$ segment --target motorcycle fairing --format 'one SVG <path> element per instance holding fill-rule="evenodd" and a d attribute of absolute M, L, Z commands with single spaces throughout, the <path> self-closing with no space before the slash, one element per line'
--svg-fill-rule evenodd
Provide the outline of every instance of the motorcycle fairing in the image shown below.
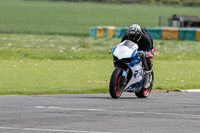
<path fill-rule="evenodd" d="M 138 88 L 142 88 L 144 83 L 144 80 L 143 79 L 138 82 L 129 86 L 128 88 L 124 89 L 124 91 L 129 92 L 133 92 L 137 90 Z"/>
<path fill-rule="evenodd" d="M 135 56 L 136 52 L 138 48 L 138 45 L 132 42 L 133 41 L 125 40 L 126 41 L 122 42 L 116 46 L 112 49 L 112 55 L 116 56 L 117 57 L 119 58 L 117 59 L 129 58 Z"/>
<path fill-rule="evenodd" d="M 131 92 L 129 91 L 133 92 L 134 90 L 139 88 L 143 86 L 143 72 L 142 63 L 141 61 L 138 65 L 131 67 L 130 65 L 129 67 L 131 70 L 133 74 L 131 78 L 127 84 L 124 89 L 124 91 L 128 91 Z"/>
<path fill-rule="evenodd" d="M 140 57 L 136 55 L 137 51 L 141 51 L 139 50 L 138 49 L 138 45 L 128 40 L 124 40 L 126 41 L 122 42 L 113 48 L 111 53 L 116 57 L 120 60 L 127 58 L 131 58 L 131 62 L 129 63 L 125 63 L 129 68 L 132 72 L 133 75 L 132 76 L 127 84 L 124 89 L 124 91 L 133 92 L 137 91 L 139 89 L 137 88 L 142 88 L 143 84 L 143 72 L 142 61 L 141 57 Z"/>
<path fill-rule="evenodd" d="M 141 57 L 137 56 L 134 56 L 130 59 L 132 60 L 128 65 L 131 67 L 133 67 L 139 64 L 141 60 Z"/>

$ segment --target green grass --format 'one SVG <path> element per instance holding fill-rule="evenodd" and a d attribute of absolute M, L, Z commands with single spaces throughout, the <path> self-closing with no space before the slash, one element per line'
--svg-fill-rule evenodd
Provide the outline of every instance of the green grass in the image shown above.
<path fill-rule="evenodd" d="M 200 81 L 199 83 L 200 75 L 200 69 L 199 71 L 200 64 L 199 60 L 178 60 L 180 61 L 174 60 L 156 60 L 155 62 L 154 60 L 154 65 L 153 69 L 155 73 L 155 76 L 154 89 L 176 90 L 187 89 L 195 89 L 195 88 L 199 89 L 200 87 Z"/>
<path fill-rule="evenodd" d="M 16 59 L 27 58 L 45 60 L 49 59 L 52 60 L 61 60 L 88 59 L 107 59 L 112 57 L 107 55 L 108 54 L 113 46 L 118 43 L 121 39 L 114 39 L 110 38 L 104 39 L 100 38 L 78 37 L 69 36 L 49 35 L 35 35 L 15 34 L 1 34 L 0 37 L 1 44 L 0 47 L 1 51 L 0 54 L 0 59 Z"/>
<path fill-rule="evenodd" d="M 95 59 L 112 59 L 112 57 L 108 54 L 113 46 L 120 42 L 121 38 L 100 38 L 78 37 L 71 36 L 51 35 L 37 35 L 15 34 L 0 34 L 0 59 L 17 59 L 19 60 L 25 58 L 31 59 L 48 60 L 65 60 L 84 59 L 88 60 Z M 199 54 L 200 42 L 190 41 L 168 40 L 153 40 L 156 48 L 156 56 L 154 60 L 199 60 L 200 58 Z"/>
<path fill-rule="evenodd" d="M 110 78 L 113 68 L 112 60 L 79 60 L 63 61 L 34 60 L 27 59 L 25 60 L 0 60 L 1 67 L 0 72 L 1 73 L 0 78 L 0 95 L 11 94 L 23 94 L 27 95 L 40 94 L 75 94 L 79 93 L 83 94 L 88 93 L 108 93 L 109 83 Z M 154 63 L 154 72 L 155 76 L 154 89 L 174 90 L 187 89 L 200 88 L 200 84 L 197 79 L 200 79 L 200 73 L 199 69 L 200 65 L 199 61 L 160 61 L 156 60 Z"/>
<path fill-rule="evenodd" d="M 54 94 L 89 93 L 107 93 L 111 74 L 113 70 L 112 57 L 109 53 L 111 48 L 118 43 L 121 39 L 107 38 L 96 38 L 64 36 L 40 35 L 10 34 L 0 34 L 0 95 L 9 94 L 26 94 L 30 95 L 35 94 Z M 199 52 L 200 42 L 168 40 L 153 40 L 157 51 L 155 58 L 153 59 L 154 63 L 153 70 L 154 68 L 155 78 L 154 89 L 159 89 L 176 90 L 185 89 L 200 88 L 200 84 L 197 79 L 200 79 L 200 70 L 199 72 L 200 64 L 200 54 Z"/>
<path fill-rule="evenodd" d="M 79 36 L 77 35 L 88 36 L 89 34 L 89 27 L 96 26 L 128 26 L 134 23 L 139 23 L 142 27 L 151 26 L 158 26 L 159 16 L 172 16 L 173 14 L 196 15 L 200 17 L 198 7 L 190 7 L 172 6 L 156 5 L 124 4 L 117 4 L 85 2 L 67 2 L 59 1 L 61 2 L 41 1 L 36 1 L 14 0 L 1 0 L 0 5 L 0 33 L 15 33 L 38 34 L 55 34 L 74 35 Z"/>
<path fill-rule="evenodd" d="M 0 59 L 0 95 L 9 94 L 54 94 L 87 93 L 104 93 L 108 92 L 109 79 L 113 70 L 112 56 L 108 54 L 113 46 L 120 42 L 121 38 L 89 38 L 89 27 L 96 26 L 128 26 L 134 23 L 139 23 L 142 27 L 149 26 L 158 26 L 158 20 L 159 16 L 170 16 L 174 14 L 198 15 L 199 8 L 195 7 L 142 5 L 136 4 L 111 4 L 87 2 L 62 2 L 13 0 L 0 0 Z M 199 50 L 200 46 L 200 42 L 169 40 L 153 40 L 157 50 L 154 60 L 154 66 L 155 80 L 154 89 L 165 89 L 172 90 L 194 88 L 200 88 L 200 84 L 198 81 L 200 73 L 200 55 Z"/>
<path fill-rule="evenodd" d="M 60 94 L 81 93 L 106 93 L 108 89 L 108 78 L 112 69 L 112 61 L 108 60 L 87 60 L 61 61 L 37 60 L 33 59 L 33 60 L 26 59 L 24 60 L 0 60 L 1 67 L 0 74 L 1 72 L 0 80 L 1 78 L 0 85 L 0 94 L 26 94 L 30 95 L 35 94 Z M 103 65 L 108 64 L 105 66 Z"/>

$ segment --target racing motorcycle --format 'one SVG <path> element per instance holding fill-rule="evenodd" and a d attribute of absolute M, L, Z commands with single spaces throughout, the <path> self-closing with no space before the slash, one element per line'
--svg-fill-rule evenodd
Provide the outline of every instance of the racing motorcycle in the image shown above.
<path fill-rule="evenodd" d="M 125 40 L 114 47 L 112 48 L 111 53 L 113 56 L 113 61 L 114 67 L 115 67 L 110 79 L 109 90 L 110 94 L 112 98 L 119 98 L 125 90 L 125 92 L 133 92 L 139 98 L 145 98 L 149 96 L 151 92 L 153 86 L 154 78 L 153 70 L 151 71 L 150 76 L 150 85 L 147 89 L 142 86 L 144 86 L 145 78 L 145 69 L 146 59 L 142 58 L 142 55 L 143 51 L 138 49 L 138 45 L 131 41 L 127 40 Z"/>

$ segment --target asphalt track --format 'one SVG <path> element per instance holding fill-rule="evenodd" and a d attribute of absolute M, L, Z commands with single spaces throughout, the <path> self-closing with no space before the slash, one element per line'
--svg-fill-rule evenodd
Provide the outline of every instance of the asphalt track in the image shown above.
<path fill-rule="evenodd" d="M 149 98 L 141 99 L 136 98 L 134 94 L 130 93 L 123 94 L 120 99 L 114 99 L 110 98 L 109 94 L 93 94 L 71 95 L 40 95 L 32 96 L 16 95 L 0 96 L 0 133 L 64 133 L 62 132 L 69 133 L 200 133 L 200 93 L 194 93 L 182 92 L 180 93 L 152 93 Z"/>

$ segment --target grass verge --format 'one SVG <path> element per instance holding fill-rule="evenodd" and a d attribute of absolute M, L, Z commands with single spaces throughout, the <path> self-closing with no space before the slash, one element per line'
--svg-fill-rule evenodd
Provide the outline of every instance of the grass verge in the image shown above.
<path fill-rule="evenodd" d="M 111 48 L 118 43 L 121 39 L 105 38 L 95 38 L 93 39 L 86 37 L 53 36 L 43 35 L 5 34 L 0 34 L 0 95 L 11 94 L 25 94 L 29 95 L 38 94 L 65 94 L 88 93 L 107 93 L 110 77 L 113 71 L 112 56 L 108 54 Z M 154 89 L 163 89 L 172 90 L 189 89 L 200 88 L 200 84 L 198 80 L 200 77 L 200 61 L 199 49 L 200 45 L 199 42 L 168 40 L 154 40 L 154 43 L 157 50 L 155 55 L 153 68 L 155 75 Z"/>
<path fill-rule="evenodd" d="M 39 94 L 58 94 L 97 93 L 107 93 L 111 74 L 112 74 L 113 68 L 112 60 L 72 60 L 68 61 L 64 60 L 43 60 L 28 59 L 24 60 L 0 60 L 1 67 L 0 72 L 1 73 L 0 78 L 0 95 L 13 94 L 24 94 L 28 95 Z M 164 61 L 154 61 L 154 69 L 155 76 L 154 89 L 175 90 L 196 88 L 200 88 L 200 84 L 197 79 L 200 79 L 200 70 L 198 69 L 200 66 L 200 61 L 176 61 L 166 60 Z"/>

